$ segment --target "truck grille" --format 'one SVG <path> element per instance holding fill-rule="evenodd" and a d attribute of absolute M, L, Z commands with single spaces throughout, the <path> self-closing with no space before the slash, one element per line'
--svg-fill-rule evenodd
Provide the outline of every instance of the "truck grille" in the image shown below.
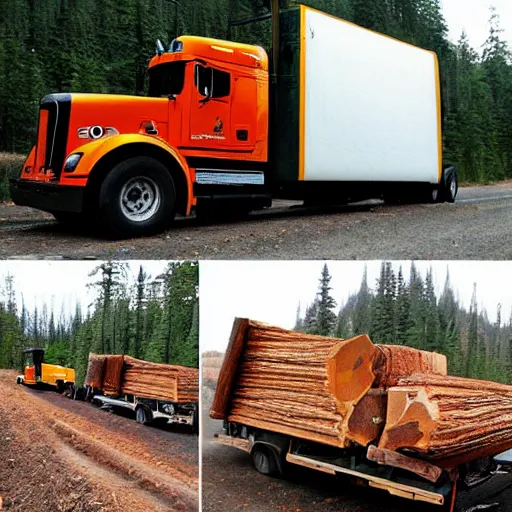
<path fill-rule="evenodd" d="M 71 94 L 51 94 L 46 96 L 41 100 L 36 152 L 35 161 L 36 172 L 44 172 L 46 175 L 51 170 L 53 174 L 52 180 L 58 181 L 62 170 L 66 153 L 71 107 Z"/>

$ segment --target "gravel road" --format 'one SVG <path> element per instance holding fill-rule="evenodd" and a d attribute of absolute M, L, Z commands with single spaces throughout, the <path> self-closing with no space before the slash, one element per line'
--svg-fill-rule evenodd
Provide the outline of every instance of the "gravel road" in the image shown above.
<path fill-rule="evenodd" d="M 222 431 L 222 421 L 211 420 L 208 416 L 208 400 L 203 402 L 202 479 L 202 512 L 244 511 L 249 512 L 272 512 L 276 511 L 297 512 L 387 512 L 440 512 L 443 508 L 394 497 L 384 492 L 365 487 L 357 487 L 347 479 L 334 477 L 311 470 L 295 466 L 289 466 L 286 476 L 282 478 L 267 477 L 259 473 L 253 468 L 248 454 L 238 449 L 212 443 L 213 433 Z M 458 493 L 455 512 L 474 512 L 482 510 L 497 512 L 510 512 L 512 508 L 512 474 L 494 476 L 481 486 L 471 490 Z"/>
<path fill-rule="evenodd" d="M 72 401 L 51 391 L 36 391 L 15 384 L 16 371 L 0 370 L 0 387 L 2 394 L 0 405 L 0 509 L 21 511 L 34 510 L 45 512 L 65 511 L 86 512 L 119 512 L 127 510 L 134 512 L 196 512 L 198 508 L 198 440 L 196 435 L 181 430 L 160 429 L 139 425 L 132 419 L 98 410 L 88 403 Z"/>
<path fill-rule="evenodd" d="M 299 203 L 278 201 L 268 210 L 251 214 L 247 219 L 210 225 L 199 225 L 194 218 L 177 219 L 172 229 L 161 235 L 147 238 L 113 241 L 99 238 L 90 232 L 68 230 L 57 224 L 51 216 L 28 208 L 22 208 L 6 203 L 0 204 L 0 258 L 116 259 L 432 259 L 505 260 L 512 259 L 512 182 L 489 186 L 460 188 L 456 204 L 390 206 L 375 201 L 327 209 L 302 208 Z"/>

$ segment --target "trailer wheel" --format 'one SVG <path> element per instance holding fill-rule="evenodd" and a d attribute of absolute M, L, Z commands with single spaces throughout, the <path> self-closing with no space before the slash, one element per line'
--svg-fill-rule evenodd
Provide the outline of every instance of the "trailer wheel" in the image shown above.
<path fill-rule="evenodd" d="M 101 186 L 99 197 L 99 215 L 104 227 L 110 232 L 122 238 L 126 237 L 156 234 L 163 231 L 173 220 L 176 212 L 176 191 L 174 182 L 167 168 L 160 162 L 154 158 L 141 156 L 127 159 L 116 165 L 107 176 Z"/>
<path fill-rule="evenodd" d="M 140 407 L 136 409 L 136 419 L 137 423 L 144 425 L 148 425 L 151 421 L 150 412 L 149 414 L 145 407 Z"/>
<path fill-rule="evenodd" d="M 455 172 L 452 172 L 447 175 L 445 186 L 445 199 L 447 202 L 454 203 L 458 190 L 458 186 L 457 177 Z"/>
<path fill-rule="evenodd" d="M 261 444 L 256 444 L 251 452 L 251 457 L 253 465 L 259 473 L 269 476 L 273 476 L 279 473 L 279 470 L 277 462 L 277 455 L 271 447 Z"/>

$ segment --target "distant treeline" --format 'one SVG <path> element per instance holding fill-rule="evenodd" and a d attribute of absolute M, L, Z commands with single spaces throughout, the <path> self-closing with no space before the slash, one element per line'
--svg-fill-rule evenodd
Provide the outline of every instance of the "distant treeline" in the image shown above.
<path fill-rule="evenodd" d="M 404 345 L 424 350 L 439 352 L 447 356 L 449 374 L 512 383 L 512 312 L 507 323 L 502 317 L 501 306 L 497 306 L 497 319 L 494 323 L 488 319 L 486 311 L 478 311 L 477 291 L 475 286 L 469 310 L 464 309 L 456 298 L 458 292 L 453 288 L 448 275 L 441 296 L 436 296 L 431 268 L 423 277 L 412 262 L 407 279 L 401 267 L 397 273 L 389 262 L 382 262 L 380 275 L 373 290 L 368 282 L 366 269 L 363 274 L 359 291 L 351 296 L 338 308 L 330 287 L 331 276 L 327 264 L 323 269 L 320 279 L 318 294 L 313 299 L 302 316 L 299 308 L 294 330 L 343 338 L 361 334 L 368 334 L 374 343 Z"/>
<path fill-rule="evenodd" d="M 90 274 L 91 282 L 87 285 L 97 290 L 97 297 L 88 314 L 83 316 L 81 304 L 77 303 L 75 312 L 71 319 L 62 314 L 58 316 L 46 306 L 29 312 L 23 304 L 19 307 L 16 303 L 16 276 L 8 275 L 4 287 L 3 300 L 0 294 L 0 368 L 15 368 L 21 371 L 23 364 L 23 348 L 36 346 L 45 348 L 45 362 L 73 367 L 76 371 L 78 384 L 82 384 L 86 371 L 89 352 L 124 354 L 151 361 L 198 367 L 199 328 L 198 265 L 192 262 L 170 263 L 160 276 L 150 277 L 140 266 L 137 281 L 133 286 L 129 286 L 127 276 L 128 264 L 120 262 L 107 262 L 96 267 Z"/>
<path fill-rule="evenodd" d="M 158 37 L 167 43 L 177 34 L 191 34 L 235 39 L 260 44 L 270 50 L 270 25 L 268 21 L 235 28 L 228 33 L 228 18 L 241 18 L 267 12 L 269 0 L 179 0 L 179 6 L 171 0 L 4 0 L 0 4 L 0 151 L 26 153 L 35 140 L 38 102 L 48 92 L 69 91 L 142 94 L 146 91 L 145 69 Z M 510 53 L 500 31 L 498 12 L 490 12 L 489 36 L 480 53 L 470 47 L 467 36 L 462 33 L 457 45 L 449 42 L 439 0 L 309 0 L 304 3 L 367 27 L 437 52 L 441 62 L 444 105 L 444 135 L 445 161 L 458 164 L 460 181 L 485 182 L 512 178 L 512 69 Z M 283 8 L 294 3 L 289 0 L 279 0 Z"/>

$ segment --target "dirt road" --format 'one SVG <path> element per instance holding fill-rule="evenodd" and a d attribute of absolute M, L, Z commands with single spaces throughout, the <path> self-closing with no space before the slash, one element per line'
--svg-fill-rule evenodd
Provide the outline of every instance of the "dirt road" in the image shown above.
<path fill-rule="evenodd" d="M 143 512 L 156 511 L 196 512 L 198 508 L 198 437 L 184 429 L 161 429 L 143 426 L 128 418 L 98 410 L 88 403 L 69 400 L 50 391 L 37 391 L 15 384 L 16 372 L 2 370 L 0 374 L 0 387 L 2 394 L 0 405 L 0 509 L 21 511 L 36 510 L 41 512 L 72 511 L 86 512 L 117 511 Z"/>
<path fill-rule="evenodd" d="M 216 444 L 212 442 L 214 432 L 221 432 L 223 422 L 209 419 L 207 404 L 208 398 L 203 402 L 202 481 L 202 512 L 244 511 L 249 512 L 272 512 L 277 511 L 298 512 L 388 512 L 441 512 L 441 507 L 424 504 L 394 497 L 384 492 L 365 487 L 357 487 L 347 479 L 340 479 L 308 469 L 289 465 L 285 478 L 272 478 L 260 474 L 253 468 L 248 454 L 240 450 Z M 510 512 L 512 508 L 512 475 L 496 475 L 480 487 L 459 493 L 456 506 L 456 512 L 473 512 L 484 510 L 495 512 Z"/>
<path fill-rule="evenodd" d="M 461 188 L 456 204 L 390 206 L 376 201 L 325 210 L 299 207 L 299 203 L 278 201 L 268 211 L 252 213 L 246 220 L 205 226 L 199 225 L 194 218 L 177 219 L 173 228 L 160 236 L 122 241 L 101 240 L 90 232 L 67 230 L 53 221 L 53 217 L 37 211 L 0 203 L 0 258 L 43 258 L 74 259 L 78 258 L 161 259 L 469 259 L 512 259 L 512 182 L 485 187 Z"/>

